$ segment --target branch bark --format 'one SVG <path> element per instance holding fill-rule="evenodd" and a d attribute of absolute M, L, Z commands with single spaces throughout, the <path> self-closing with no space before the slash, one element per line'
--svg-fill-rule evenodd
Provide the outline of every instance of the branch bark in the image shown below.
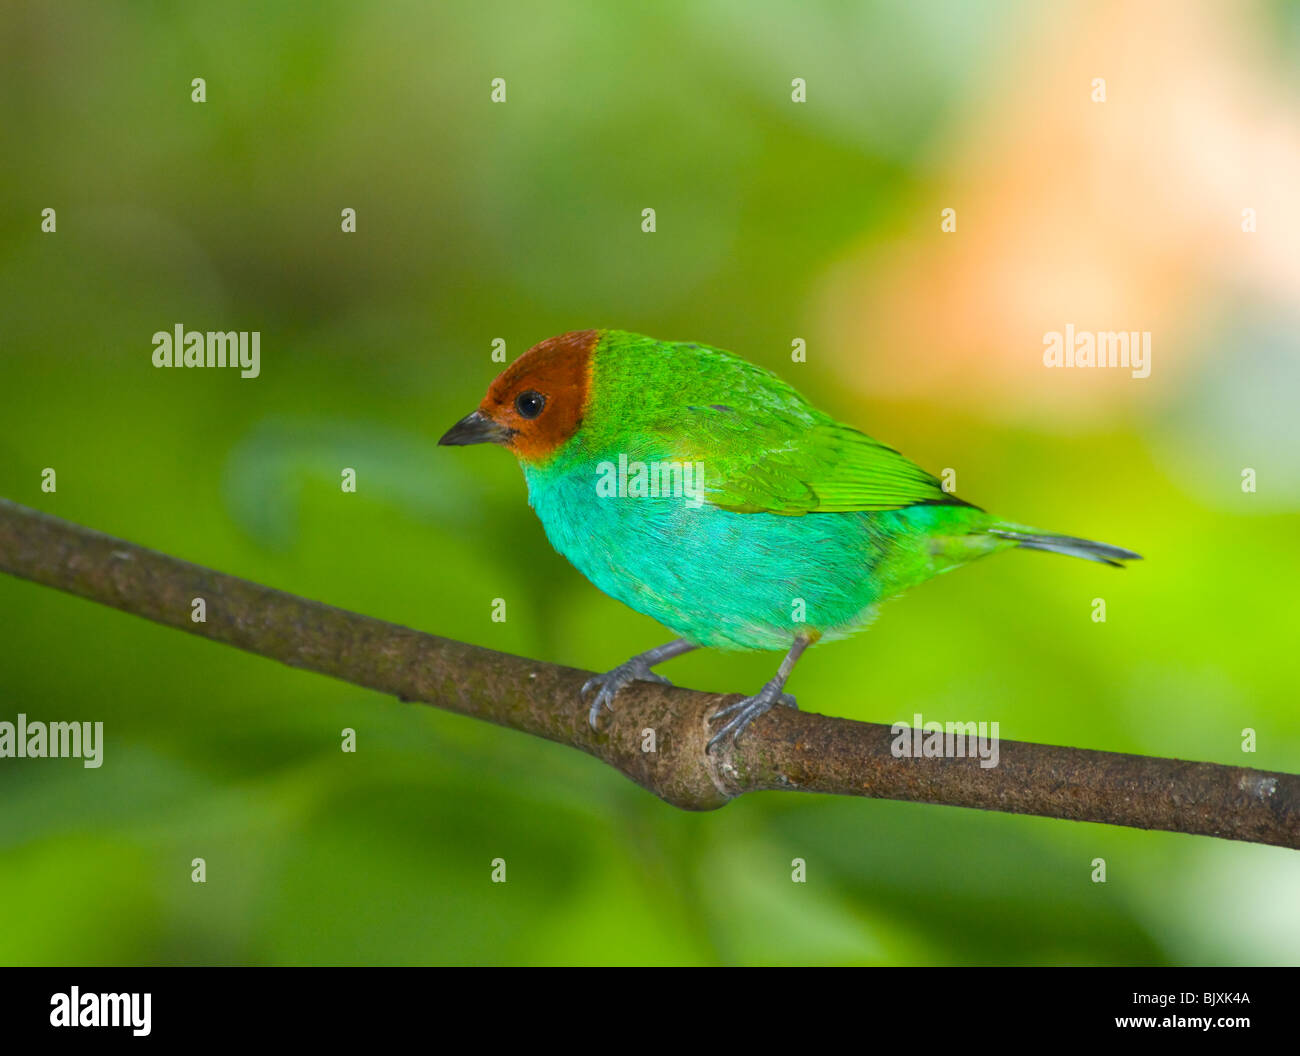
<path fill-rule="evenodd" d="M 422 702 L 565 744 L 597 757 L 670 804 L 693 811 L 717 808 L 744 792 L 762 790 L 806 791 L 915 801 L 1212 836 L 1300 849 L 1300 776 L 1237 767 L 1001 740 L 997 767 L 981 768 L 976 758 L 898 758 L 891 752 L 892 728 L 777 707 L 754 723 L 734 746 L 712 756 L 705 751 L 711 713 L 738 698 L 638 682 L 621 692 L 612 717 L 599 732 L 590 729 L 579 689 L 590 673 L 489 650 L 346 611 L 208 569 L 0 499 L 0 570 L 206 638 L 410 701 Z M 206 601 L 207 622 L 191 623 L 191 602 L 199 596 Z M 642 751 L 643 730 L 655 730 L 655 752 Z"/>

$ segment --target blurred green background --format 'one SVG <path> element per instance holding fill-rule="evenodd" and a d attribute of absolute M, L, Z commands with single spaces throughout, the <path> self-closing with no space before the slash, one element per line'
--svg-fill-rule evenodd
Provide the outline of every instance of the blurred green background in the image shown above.
<path fill-rule="evenodd" d="M 865 720 L 998 720 L 1004 738 L 1300 770 L 1296 590 L 1300 520 L 1300 256 L 1300 10 L 1295 3 L 1193 4 L 750 3 L 696 0 L 664 4 L 8 3 L 0 19 L 0 495 L 199 563 L 392 621 L 548 661 L 601 670 L 666 639 L 663 629 L 600 594 L 548 547 L 512 459 L 498 450 L 437 450 L 437 436 L 481 399 L 499 337 L 511 357 L 562 330 L 608 325 L 729 348 L 778 371 L 821 405 L 937 471 L 954 468 L 961 495 L 1011 518 L 1133 547 L 1149 558 L 1125 572 L 1036 554 L 1012 553 L 919 588 L 858 639 L 812 651 L 790 684 L 804 708 Z M 1294 963 L 1300 959 L 1300 857 L 1288 850 L 932 806 L 759 793 L 705 816 L 678 812 L 578 752 L 285 668 L 22 582 L 0 576 L 0 719 L 103 720 L 105 762 L 0 760 L 0 962 L 30 964 L 239 963 Z M 262 376 L 151 367 L 151 334 L 175 326 L 262 331 Z M 1042 335 L 1065 327 L 1153 332 L 1152 376 L 1043 369 Z M 704 652 L 663 668 L 680 685 L 753 692 L 777 658 Z M 340 491 L 341 468 L 357 468 L 357 493 Z M 358 752 L 339 751 L 341 728 L 357 730 Z M 489 882 L 495 857 L 507 859 L 508 884 Z M 207 883 L 190 882 L 193 857 L 207 859 Z M 794 857 L 807 860 L 807 884 L 790 882 Z M 40 491 L 43 468 L 57 469 L 57 493 Z M 40 232 L 43 208 L 57 209 L 57 232 Z"/>

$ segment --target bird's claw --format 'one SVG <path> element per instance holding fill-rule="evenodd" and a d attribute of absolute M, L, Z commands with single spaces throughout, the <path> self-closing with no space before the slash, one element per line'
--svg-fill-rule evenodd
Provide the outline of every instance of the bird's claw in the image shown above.
<path fill-rule="evenodd" d="M 710 739 L 705 750 L 712 751 L 719 743 L 729 739 L 734 743 L 745 729 L 755 720 L 776 705 L 785 706 L 797 710 L 796 697 L 781 691 L 780 685 L 769 681 L 757 695 L 744 698 L 715 712 L 710 718 L 710 722 L 732 716 Z"/>
<path fill-rule="evenodd" d="M 672 685 L 668 679 L 654 672 L 642 658 L 634 658 L 603 674 L 594 676 L 585 682 L 580 692 L 581 698 L 585 701 L 589 693 L 595 688 L 596 694 L 590 705 L 588 720 L 592 730 L 597 729 L 600 713 L 604 710 L 613 710 L 613 703 L 619 692 L 631 682 L 641 681 Z"/>

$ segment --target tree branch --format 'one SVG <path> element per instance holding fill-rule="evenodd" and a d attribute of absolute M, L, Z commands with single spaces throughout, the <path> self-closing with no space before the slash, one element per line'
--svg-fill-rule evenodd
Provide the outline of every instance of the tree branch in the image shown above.
<path fill-rule="evenodd" d="M 591 730 L 578 692 L 589 673 L 501 653 L 362 616 L 216 572 L 0 499 L 0 570 L 206 638 L 411 701 L 419 701 L 565 744 L 599 758 L 670 804 L 696 810 L 717 808 L 745 791 L 780 789 L 906 800 L 1180 832 L 1300 848 L 1300 777 L 1245 768 L 1001 740 L 998 766 L 984 769 L 976 758 L 895 758 L 891 727 L 777 708 L 755 722 L 735 746 L 707 754 L 708 717 L 721 705 L 739 698 L 638 682 L 621 692 L 612 718 L 599 733 Z M 191 622 L 192 599 L 205 598 L 207 622 Z M 642 751 L 646 729 L 655 731 L 655 752 Z"/>

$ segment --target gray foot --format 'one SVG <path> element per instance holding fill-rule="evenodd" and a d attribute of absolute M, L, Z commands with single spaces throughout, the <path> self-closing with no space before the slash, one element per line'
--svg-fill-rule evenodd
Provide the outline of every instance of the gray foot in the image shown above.
<path fill-rule="evenodd" d="M 712 751 L 717 744 L 728 739 L 734 742 L 751 723 L 776 705 L 786 706 L 797 710 L 796 700 L 792 695 L 782 692 L 783 683 L 775 679 L 765 684 L 758 694 L 745 698 L 717 711 L 711 718 L 710 722 L 732 716 L 708 741 L 707 750 Z"/>
<path fill-rule="evenodd" d="M 672 685 L 668 679 L 653 672 L 648 662 L 643 657 L 637 656 L 604 674 L 592 677 L 582 687 L 581 696 L 584 701 L 593 689 L 597 691 L 589 709 L 589 725 L 596 730 L 601 710 L 613 710 L 613 703 L 618 693 L 632 681 L 641 681 Z"/>

